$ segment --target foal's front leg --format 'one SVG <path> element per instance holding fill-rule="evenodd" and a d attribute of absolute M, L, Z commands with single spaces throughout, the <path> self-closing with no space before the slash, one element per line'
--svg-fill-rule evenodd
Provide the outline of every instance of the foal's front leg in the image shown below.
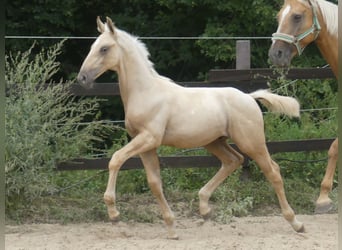
<path fill-rule="evenodd" d="M 176 233 L 174 229 L 174 215 L 169 206 L 164 196 L 163 192 L 162 183 L 160 175 L 160 166 L 158 157 L 155 149 L 154 149 L 147 152 L 140 154 L 141 159 L 143 163 L 147 176 L 148 183 L 153 194 L 156 198 L 159 205 L 162 211 L 162 215 L 167 227 L 168 231 L 168 239 L 178 239 L 178 235 Z"/>
<path fill-rule="evenodd" d="M 125 161 L 133 156 L 137 155 L 141 153 L 149 150 L 156 147 L 157 142 L 155 141 L 154 136 L 150 135 L 147 131 L 139 134 L 134 138 L 126 145 L 122 148 L 114 153 L 109 163 L 109 177 L 107 186 L 106 190 L 104 194 L 104 201 L 107 207 L 108 213 L 111 220 L 116 221 L 120 213 L 116 208 L 115 203 L 115 195 L 116 183 L 118 172 Z"/>

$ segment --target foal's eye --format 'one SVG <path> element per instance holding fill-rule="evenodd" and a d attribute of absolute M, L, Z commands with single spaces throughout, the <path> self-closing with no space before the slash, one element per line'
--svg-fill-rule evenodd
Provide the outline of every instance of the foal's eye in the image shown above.
<path fill-rule="evenodd" d="M 298 14 L 296 14 L 293 16 L 293 20 L 296 22 L 300 22 L 302 18 L 302 15 Z"/>
<path fill-rule="evenodd" d="M 108 51 L 108 47 L 104 46 L 105 47 L 101 47 L 100 52 L 103 54 L 107 52 Z"/>

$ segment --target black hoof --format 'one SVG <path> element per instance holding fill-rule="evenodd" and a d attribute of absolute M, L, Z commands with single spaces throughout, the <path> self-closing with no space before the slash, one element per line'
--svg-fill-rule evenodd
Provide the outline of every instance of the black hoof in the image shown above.
<path fill-rule="evenodd" d="M 332 210 L 333 206 L 332 203 L 326 203 L 324 204 L 316 204 L 315 213 L 316 214 L 324 214 L 328 213 Z"/>
<path fill-rule="evenodd" d="M 305 228 L 303 224 L 302 227 L 297 230 L 298 233 L 305 233 Z"/>
<path fill-rule="evenodd" d="M 113 225 L 119 223 L 117 222 L 121 222 L 120 221 L 119 217 L 116 217 L 118 218 L 110 219 L 110 221 Z"/>

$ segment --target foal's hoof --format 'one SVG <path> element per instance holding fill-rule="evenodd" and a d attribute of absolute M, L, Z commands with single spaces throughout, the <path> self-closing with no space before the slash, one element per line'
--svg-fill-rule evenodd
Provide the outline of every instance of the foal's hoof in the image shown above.
<path fill-rule="evenodd" d="M 114 218 L 111 218 L 110 221 L 113 225 L 116 224 L 120 222 L 120 218 L 118 217 Z"/>
<path fill-rule="evenodd" d="M 327 202 L 329 203 L 317 204 L 316 205 L 315 210 L 315 214 L 323 214 L 328 213 L 332 210 L 333 206 L 331 202 Z"/>
<path fill-rule="evenodd" d="M 290 223 L 292 227 L 296 232 L 300 233 L 304 233 L 305 231 L 304 223 L 299 221 L 295 218 L 294 219 L 291 223 L 290 221 Z"/>
<path fill-rule="evenodd" d="M 205 214 L 201 214 L 202 218 L 205 220 L 209 220 L 210 219 L 212 214 L 212 210 L 208 210 Z"/>
<path fill-rule="evenodd" d="M 297 233 L 305 233 L 305 229 L 304 224 L 297 230 L 296 229 Z"/>
<path fill-rule="evenodd" d="M 174 240 L 179 240 L 179 236 L 176 234 L 172 235 L 168 235 L 167 239 Z"/>
<path fill-rule="evenodd" d="M 178 240 L 179 238 L 174 227 L 171 225 L 169 225 L 168 228 L 168 234 L 167 239 L 174 240 Z"/>
<path fill-rule="evenodd" d="M 107 206 L 107 209 L 108 215 L 111 221 L 113 221 L 118 220 L 120 213 L 114 206 Z"/>

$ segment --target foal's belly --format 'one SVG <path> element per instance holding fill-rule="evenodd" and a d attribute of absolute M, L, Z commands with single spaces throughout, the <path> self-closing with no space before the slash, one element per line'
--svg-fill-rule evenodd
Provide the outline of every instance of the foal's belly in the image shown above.
<path fill-rule="evenodd" d="M 170 113 L 168 121 L 165 128 L 164 136 L 162 142 L 163 145 L 167 145 L 184 148 L 189 148 L 207 145 L 218 138 L 223 136 L 227 137 L 229 132 L 229 109 L 227 97 L 218 96 L 210 93 L 209 89 L 208 92 L 200 91 L 201 95 L 195 95 L 183 99 L 182 102 L 176 102 L 180 99 L 174 101 L 172 107 L 173 109 Z"/>
<path fill-rule="evenodd" d="M 180 138 L 175 137 L 173 138 L 165 137 L 162 142 L 162 145 L 173 146 L 173 147 L 182 148 L 190 148 L 201 147 L 207 145 L 213 141 L 218 138 L 218 137 L 214 139 L 213 137 L 201 137 L 197 138 L 187 137 L 178 137 Z"/>
<path fill-rule="evenodd" d="M 227 127 L 223 125 L 221 126 L 210 125 L 209 123 L 207 124 L 193 124 L 189 126 L 189 124 L 185 124 L 177 129 L 166 129 L 162 142 L 163 146 L 164 145 L 172 146 L 182 148 L 192 148 L 197 147 L 204 146 L 210 143 L 220 137 L 228 137 Z"/>

